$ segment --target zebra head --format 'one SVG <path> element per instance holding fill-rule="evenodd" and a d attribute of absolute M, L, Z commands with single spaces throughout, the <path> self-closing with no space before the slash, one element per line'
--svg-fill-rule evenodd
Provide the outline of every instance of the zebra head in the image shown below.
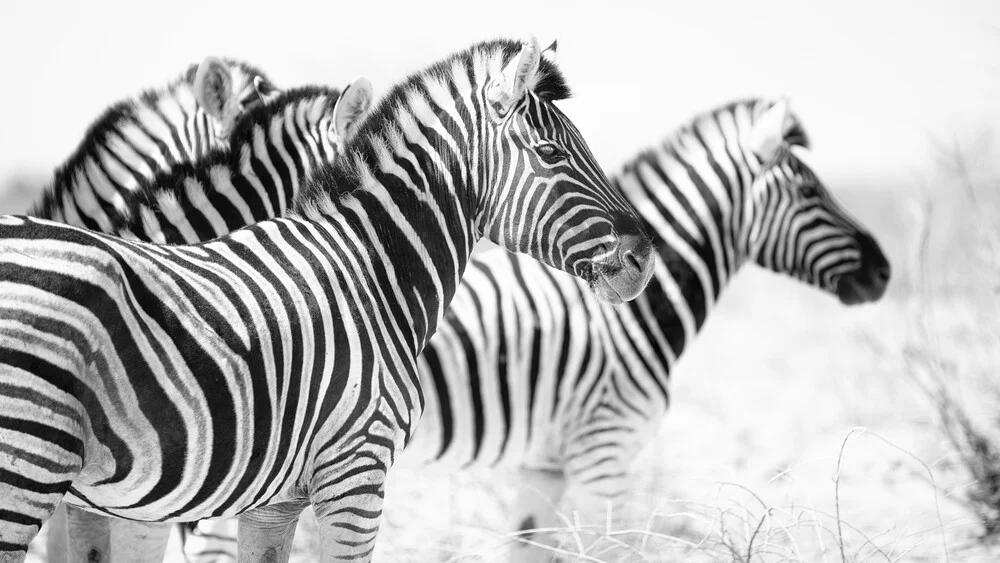
<path fill-rule="evenodd" d="M 243 112 L 233 128 L 227 148 L 218 148 L 200 162 L 179 164 L 171 171 L 143 184 L 126 199 L 125 210 L 113 219 L 109 231 L 123 238 L 146 240 L 162 244 L 194 243 L 218 237 L 238 228 L 283 215 L 297 196 L 303 181 L 319 166 L 337 161 L 342 155 L 344 145 L 355 133 L 358 123 L 367 113 L 372 97 L 371 82 L 360 76 L 344 89 L 310 86 L 288 89 Z M 244 181 L 233 181 L 238 175 Z"/>
<path fill-rule="evenodd" d="M 613 188 L 576 127 L 553 103 L 569 96 L 569 90 L 555 62 L 556 42 L 542 52 L 533 37 L 518 50 L 515 43 L 502 44 L 503 60 L 500 70 L 488 78 L 482 91 L 486 117 L 483 141 L 500 147 L 500 158 L 485 163 L 487 190 L 494 200 L 487 204 L 487 218 L 484 233 L 488 239 L 512 251 L 531 255 L 545 263 L 571 273 L 586 280 L 599 298 L 611 303 L 619 303 L 633 299 L 645 288 L 653 273 L 654 249 L 638 218 L 619 192 Z"/>
<path fill-rule="evenodd" d="M 262 72 L 246 63 L 213 57 L 207 57 L 195 70 L 191 80 L 197 100 L 207 114 L 213 119 L 217 138 L 222 141 L 226 141 L 236 123 L 246 111 L 275 99 L 281 93 L 266 77 Z"/>
<path fill-rule="evenodd" d="M 754 122 L 744 142 L 763 166 L 754 180 L 746 203 L 752 219 L 749 223 L 749 257 L 758 264 L 773 271 L 785 273 L 837 295 L 843 304 L 853 305 L 878 300 L 885 292 L 891 273 L 890 265 L 875 239 L 843 209 L 809 167 L 792 152 L 791 144 L 806 148 L 808 144 L 796 119 L 789 111 L 787 102 L 783 100 L 769 106 Z"/>
<path fill-rule="evenodd" d="M 288 154 L 307 168 L 299 171 L 305 173 L 314 166 L 334 161 L 341 156 L 345 145 L 355 133 L 359 124 L 367 114 L 373 98 L 372 85 L 366 77 L 358 76 L 342 90 L 323 86 L 304 86 L 276 92 L 263 98 L 261 102 L 242 108 L 232 126 L 228 140 L 232 152 L 239 153 L 241 147 L 265 148 L 268 144 L 274 147 L 281 145 Z M 262 136 L 258 142 L 254 137 L 256 128 L 260 129 Z M 291 135 L 294 139 L 283 140 L 284 135 Z"/>

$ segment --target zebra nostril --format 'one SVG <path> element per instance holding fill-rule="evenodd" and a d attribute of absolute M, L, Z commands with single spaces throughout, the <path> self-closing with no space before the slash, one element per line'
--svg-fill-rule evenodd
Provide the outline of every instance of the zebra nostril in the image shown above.
<path fill-rule="evenodd" d="M 623 264 L 633 269 L 638 272 L 642 272 L 642 267 L 638 259 L 632 251 L 626 251 L 622 257 Z"/>
<path fill-rule="evenodd" d="M 875 269 L 874 273 L 874 277 L 876 281 L 882 284 L 887 284 L 890 278 L 890 270 L 888 266 L 880 266 Z"/>

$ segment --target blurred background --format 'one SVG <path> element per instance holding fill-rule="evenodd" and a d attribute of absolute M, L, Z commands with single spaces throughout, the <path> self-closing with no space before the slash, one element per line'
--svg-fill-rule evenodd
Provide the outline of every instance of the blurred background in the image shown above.
<path fill-rule="evenodd" d="M 588 5 L 571 2 L 282 2 L 277 6 L 177 0 L 161 4 L 121 1 L 6 3 L 0 10 L 0 99 L 7 110 L 0 142 L 0 213 L 24 213 L 103 108 L 144 88 L 160 86 L 208 55 L 231 56 L 257 64 L 282 88 L 313 82 L 342 86 L 359 74 L 368 76 L 379 94 L 409 73 L 476 41 L 499 36 L 537 36 L 543 46 L 558 38 L 560 62 L 575 96 L 562 104 L 609 172 L 695 114 L 745 96 L 787 96 L 813 142 L 807 160 L 829 187 L 879 240 L 894 266 L 889 294 L 877 304 L 848 309 L 829 296 L 751 267 L 741 272 L 674 374 L 673 405 L 655 445 L 636 463 L 637 490 L 619 512 L 605 561 L 729 560 L 912 560 L 994 561 L 992 538 L 1000 524 L 1000 408 L 1000 306 L 1000 213 L 1000 4 L 995 0 L 935 2 L 617 2 Z M 507 544 L 502 533 L 509 492 L 495 474 L 450 476 L 403 468 L 394 475 L 379 554 L 385 561 L 494 560 Z"/>

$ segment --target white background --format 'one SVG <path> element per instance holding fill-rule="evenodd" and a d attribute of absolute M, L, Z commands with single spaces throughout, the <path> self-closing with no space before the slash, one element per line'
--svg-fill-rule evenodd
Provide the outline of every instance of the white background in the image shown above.
<path fill-rule="evenodd" d="M 788 95 L 817 148 L 812 162 L 831 188 L 907 184 L 933 154 L 931 140 L 966 143 L 1000 122 L 1000 2 L 993 0 L 955 2 L 857 1 L 819 3 L 796 1 L 738 2 L 415 2 L 228 2 L 224 5 L 198 1 L 150 2 L 110 0 L 81 2 L 5 2 L 0 11 L 0 98 L 6 111 L 0 136 L 0 191 L 14 173 L 48 175 L 75 147 L 89 123 L 111 102 L 164 82 L 207 55 L 233 56 L 256 63 L 284 88 L 309 82 L 343 86 L 358 74 L 368 75 L 379 93 L 403 76 L 476 41 L 499 36 L 521 37 L 534 33 L 543 44 L 559 39 L 561 63 L 576 97 L 562 105 L 587 137 L 596 156 L 610 172 L 645 145 L 654 142 L 695 113 L 739 97 Z"/>

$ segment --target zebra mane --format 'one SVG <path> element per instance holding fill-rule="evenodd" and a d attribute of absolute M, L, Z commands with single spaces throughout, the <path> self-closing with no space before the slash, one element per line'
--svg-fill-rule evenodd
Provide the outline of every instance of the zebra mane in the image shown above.
<path fill-rule="evenodd" d="M 230 146 L 216 148 L 198 162 L 180 162 L 168 172 L 157 175 L 154 179 L 141 181 L 139 188 L 126 199 L 126 210 L 113 222 L 113 232 L 128 231 L 138 222 L 143 220 L 142 213 L 149 208 L 158 208 L 168 211 L 172 201 L 177 202 L 177 194 L 186 189 L 185 179 L 203 175 L 218 167 L 225 167 L 234 171 L 240 167 L 244 147 L 253 142 L 254 131 L 258 125 L 268 132 L 272 119 L 284 114 L 286 107 L 303 103 L 315 104 L 309 111 L 331 115 L 341 92 L 335 88 L 309 85 L 283 91 L 266 105 L 258 105 L 248 110 L 238 121 L 229 138 Z M 214 189 L 214 183 L 201 181 L 202 189 Z"/>
<path fill-rule="evenodd" d="M 679 160 L 685 160 L 677 154 L 685 143 L 694 138 L 696 143 L 702 143 L 701 134 L 698 130 L 698 125 L 707 122 L 717 128 L 722 121 L 731 121 L 731 116 L 742 114 L 749 116 L 751 124 L 777 103 L 777 100 L 762 98 L 748 98 L 730 102 L 707 111 L 702 112 L 687 121 L 654 148 L 649 148 L 625 163 L 622 167 L 622 173 L 632 172 L 643 163 L 656 161 L 658 151 L 664 151 L 678 156 Z M 788 148 L 797 146 L 808 149 L 810 145 L 808 136 L 797 117 L 792 113 L 793 126 L 786 132 L 784 140 Z M 783 150 L 781 154 L 789 154 L 788 150 Z"/>
<path fill-rule="evenodd" d="M 318 105 L 315 109 L 322 112 L 331 114 L 341 93 L 340 89 L 314 85 L 307 85 L 283 91 L 274 99 L 266 104 L 256 105 L 246 111 L 237 122 L 230 135 L 229 142 L 230 149 L 216 150 L 212 156 L 221 155 L 231 155 L 235 159 L 239 157 L 235 149 L 241 144 L 253 141 L 251 137 L 254 126 L 258 125 L 267 126 L 273 118 L 283 113 L 285 108 L 291 105 L 312 100 Z"/>
<path fill-rule="evenodd" d="M 156 108 L 161 101 L 181 95 L 189 95 L 194 105 L 198 103 L 193 91 L 193 80 L 199 64 L 192 64 L 181 74 L 161 87 L 144 89 L 134 96 L 116 102 L 104 110 L 86 129 L 81 141 L 67 159 L 55 169 L 52 180 L 47 186 L 40 201 L 35 204 L 29 214 L 33 214 L 59 204 L 55 188 L 68 182 L 86 163 L 94 148 L 107 144 L 109 136 L 117 132 L 130 123 L 141 123 L 139 112 L 145 107 Z M 256 67 L 245 62 L 232 59 L 222 59 L 233 69 L 237 69 L 246 76 L 251 77 L 257 75 L 270 82 L 266 75 Z"/>
<path fill-rule="evenodd" d="M 293 206 L 293 212 L 299 212 L 304 207 L 310 207 L 325 196 L 337 197 L 343 193 L 341 186 L 355 188 L 362 167 L 376 162 L 376 147 L 387 144 L 387 136 L 398 128 L 396 113 L 397 108 L 407 106 L 409 97 L 416 95 L 428 99 L 426 81 L 438 81 L 449 86 L 454 85 L 456 71 L 465 73 L 471 78 L 477 65 L 493 60 L 499 54 L 504 65 L 517 56 L 523 46 L 521 41 L 506 39 L 497 39 L 479 43 L 450 55 L 424 69 L 411 74 L 390 88 L 359 123 L 348 147 L 349 156 L 318 168 L 304 184 L 299 196 Z M 558 65 L 548 57 L 541 57 L 536 80 L 530 89 L 541 99 L 551 102 L 569 98 L 572 94 Z"/>
<path fill-rule="evenodd" d="M 730 102 L 711 110 L 700 113 L 682 125 L 662 143 L 663 148 L 669 151 L 674 152 L 678 146 L 682 145 L 685 139 L 693 135 L 697 137 L 701 135 L 697 131 L 698 125 L 706 121 L 717 123 L 730 116 L 742 114 L 749 115 L 751 125 L 768 110 L 776 104 L 777 100 L 761 98 L 749 98 Z M 789 113 L 794 123 L 785 135 L 784 140 L 789 146 L 798 146 L 808 149 L 810 145 L 808 137 L 800 121 L 794 114 Z"/>

